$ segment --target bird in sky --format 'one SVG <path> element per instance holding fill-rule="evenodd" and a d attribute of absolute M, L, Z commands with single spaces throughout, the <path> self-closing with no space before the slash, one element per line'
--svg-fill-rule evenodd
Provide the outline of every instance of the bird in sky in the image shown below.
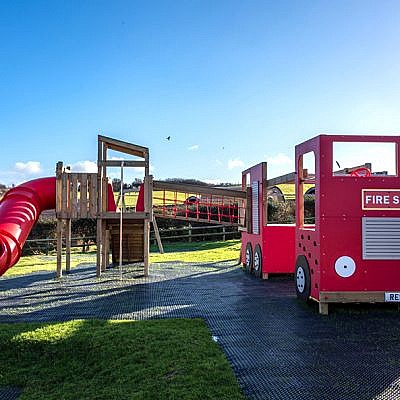
<path fill-rule="evenodd" d="M 172 136 L 168 136 L 166 139 L 166 140 L 170 141 L 171 137 Z"/>

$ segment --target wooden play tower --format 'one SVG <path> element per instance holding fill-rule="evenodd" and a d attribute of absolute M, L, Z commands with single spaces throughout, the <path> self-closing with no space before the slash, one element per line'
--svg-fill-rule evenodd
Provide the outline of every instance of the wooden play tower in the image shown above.
<path fill-rule="evenodd" d="M 98 135 L 98 173 L 74 173 L 63 167 L 62 162 L 57 163 L 56 172 L 56 199 L 57 235 L 57 278 L 62 276 L 62 251 L 63 235 L 65 235 L 66 253 L 66 271 L 70 271 L 71 239 L 71 219 L 92 218 L 97 220 L 97 277 L 109 266 L 109 255 L 112 250 L 112 264 L 143 263 L 145 277 L 149 274 L 149 245 L 150 223 L 153 219 L 152 206 L 152 177 L 149 173 L 149 149 L 144 147 L 100 135 Z M 109 182 L 107 172 L 107 168 L 119 168 L 121 177 L 121 195 L 123 188 L 124 168 L 142 168 L 144 172 L 144 179 L 140 205 L 129 210 L 116 208 L 112 188 Z M 108 157 L 108 151 L 122 153 L 120 157 Z"/>

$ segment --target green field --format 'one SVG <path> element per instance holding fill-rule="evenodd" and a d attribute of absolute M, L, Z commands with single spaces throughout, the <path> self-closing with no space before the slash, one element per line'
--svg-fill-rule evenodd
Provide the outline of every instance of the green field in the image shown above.
<path fill-rule="evenodd" d="M 187 262 L 214 262 L 230 260 L 236 260 L 239 258 L 240 246 L 240 240 L 228 240 L 230 241 L 210 242 L 174 243 L 164 245 L 165 254 L 159 254 L 157 247 L 151 246 L 150 261 L 152 263 L 176 261 Z M 56 268 L 56 253 L 47 256 L 43 255 L 26 256 L 21 258 L 17 264 L 6 272 L 4 276 L 8 277 L 40 271 L 48 271 L 55 272 Z M 95 246 L 91 246 L 91 252 L 83 253 L 74 248 L 71 257 L 71 267 L 81 264 L 95 264 L 96 260 L 96 253 Z"/>
<path fill-rule="evenodd" d="M 134 321 L 80 320 L 56 323 L 1 324 L 0 335 L 0 361 L 1 365 L 0 386 L 14 386 L 24 389 L 19 400 L 71 400 L 150 399 L 244 399 L 227 360 L 217 344 L 212 341 L 210 332 L 202 319 L 168 319 L 166 320 Z"/>
<path fill-rule="evenodd" d="M 164 205 L 164 195 L 165 197 L 165 205 L 171 205 L 175 204 L 175 199 L 178 204 L 182 204 L 188 197 L 192 195 L 196 195 L 196 193 L 184 193 L 178 192 L 178 193 L 171 191 L 165 191 L 153 191 L 153 205 Z M 138 192 L 133 192 L 124 194 L 125 207 L 132 207 L 136 206 L 138 196 Z M 114 198 L 117 204 L 119 196 L 119 193 L 114 192 Z M 116 205 L 119 206 L 119 204 Z"/>

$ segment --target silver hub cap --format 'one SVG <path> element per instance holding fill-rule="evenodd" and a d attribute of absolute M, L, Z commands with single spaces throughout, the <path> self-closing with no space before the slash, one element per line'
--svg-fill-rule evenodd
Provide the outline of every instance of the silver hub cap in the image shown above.
<path fill-rule="evenodd" d="M 303 267 L 298 267 L 296 275 L 296 282 L 297 288 L 300 293 L 303 293 L 305 289 L 305 273 Z"/>
<path fill-rule="evenodd" d="M 254 267 L 255 271 L 258 271 L 260 267 L 260 258 L 258 252 L 255 252 L 254 257 Z"/>
<path fill-rule="evenodd" d="M 250 267 L 250 260 L 251 262 L 250 252 L 248 248 L 246 251 L 246 266 L 249 267 Z"/>

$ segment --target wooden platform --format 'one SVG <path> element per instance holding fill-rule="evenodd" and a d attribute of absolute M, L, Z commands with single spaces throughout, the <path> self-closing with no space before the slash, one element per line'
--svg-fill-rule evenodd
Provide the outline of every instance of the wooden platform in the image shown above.
<path fill-rule="evenodd" d="M 128 264 L 138 262 L 144 262 L 144 220 L 130 220 L 123 222 L 122 247 L 122 264 Z M 119 222 L 109 222 L 108 225 L 111 237 L 111 241 L 112 261 L 113 265 L 118 265 L 120 261 L 120 256 L 119 252 L 120 248 L 120 226 Z"/>

